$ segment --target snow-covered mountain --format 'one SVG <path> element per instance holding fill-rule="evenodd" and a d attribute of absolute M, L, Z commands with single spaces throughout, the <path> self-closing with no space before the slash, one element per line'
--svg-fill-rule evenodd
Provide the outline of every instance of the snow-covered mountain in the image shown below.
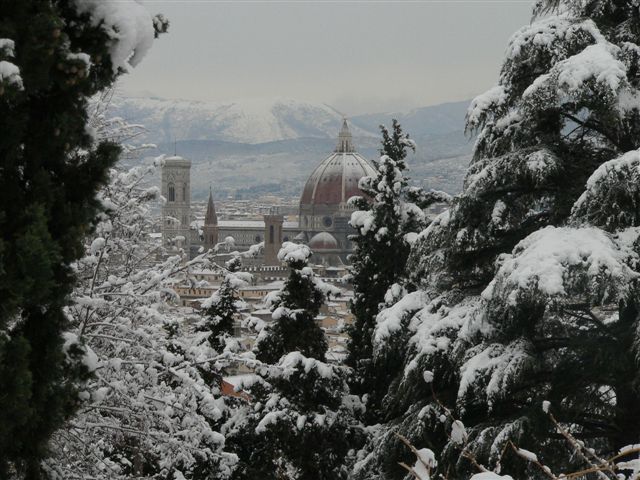
<path fill-rule="evenodd" d="M 192 160 L 192 191 L 195 198 L 204 198 L 212 184 L 219 195 L 240 192 L 244 195 L 254 195 L 265 191 L 296 195 L 310 173 L 334 148 L 343 117 L 338 110 L 325 104 L 280 99 L 270 100 L 248 100 L 220 103 L 167 99 L 142 96 L 116 96 L 111 103 L 110 114 L 145 126 L 148 133 L 141 141 L 155 143 L 158 147 L 154 154 L 177 152 Z M 428 187 L 458 193 L 473 144 L 464 134 L 464 118 L 468 102 L 456 102 L 414 109 L 408 112 L 376 113 L 354 116 L 349 119 L 356 149 L 370 160 L 378 157 L 380 124 L 390 125 L 392 118 L 397 119 L 417 143 L 417 151 L 408 156 L 413 181 Z"/>
<path fill-rule="evenodd" d="M 143 124 L 149 131 L 147 140 L 156 143 L 167 143 L 176 140 L 216 140 L 236 143 L 255 144 L 303 138 L 335 138 L 343 116 L 333 108 L 325 104 L 304 102 L 288 99 L 254 99 L 220 103 L 196 101 L 166 99 L 154 97 L 132 97 L 118 96 L 113 99 L 111 111 L 114 115 L 122 117 L 131 122 Z M 368 131 L 355 126 L 352 133 L 357 137 L 375 136 L 375 132 Z"/>

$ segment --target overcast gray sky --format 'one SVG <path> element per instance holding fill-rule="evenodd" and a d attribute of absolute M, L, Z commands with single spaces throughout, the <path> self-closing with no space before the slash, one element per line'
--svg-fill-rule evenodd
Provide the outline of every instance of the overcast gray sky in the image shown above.
<path fill-rule="evenodd" d="M 262 97 L 281 97 L 328 103 L 349 115 L 396 110 L 470 98 L 495 84 L 506 43 L 513 32 L 530 21 L 532 1 L 513 0 L 317 1 L 291 1 L 147 0 L 145 4 L 153 13 L 162 12 L 171 20 L 170 33 L 161 37 L 141 64 L 120 83 L 124 92 L 149 92 L 163 97 L 218 101 Z"/>

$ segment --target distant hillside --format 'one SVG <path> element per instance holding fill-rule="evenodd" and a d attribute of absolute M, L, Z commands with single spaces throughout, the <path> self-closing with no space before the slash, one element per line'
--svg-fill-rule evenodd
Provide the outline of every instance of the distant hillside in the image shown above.
<path fill-rule="evenodd" d="M 426 136 L 436 136 L 454 132 L 459 132 L 464 129 L 464 119 L 470 101 L 463 101 L 413 109 L 407 112 L 376 113 L 357 116 L 352 118 L 353 123 L 366 130 L 377 131 L 380 124 L 389 124 L 392 118 L 397 119 L 406 131 L 410 132 L 413 137 L 418 138 Z"/>
<path fill-rule="evenodd" d="M 111 111 L 115 115 L 136 123 L 144 124 L 149 131 L 147 140 L 155 143 L 172 142 L 176 140 L 215 140 L 239 143 L 254 144 L 300 138 L 328 138 L 334 136 L 343 116 L 330 106 L 285 99 L 265 100 L 246 100 L 234 102 L 221 103 L 142 97 L 120 97 L 113 98 Z M 356 136 L 371 136 L 373 132 L 361 131 L 356 127 L 352 133 Z"/>
<path fill-rule="evenodd" d="M 292 195 L 298 195 L 304 182 L 315 166 L 333 150 L 342 118 L 331 106 L 287 100 L 230 102 L 222 104 L 154 98 L 137 98 L 117 97 L 112 101 L 111 114 L 145 126 L 148 132 L 144 141 L 158 144 L 157 154 L 177 152 L 193 161 L 192 187 L 194 198 L 203 198 L 211 184 L 219 196 L 239 193 L 248 196 L 269 192 Z M 464 136 L 464 117 L 468 102 L 457 102 L 415 109 L 407 112 L 383 113 L 360 115 L 349 119 L 357 150 L 369 159 L 377 159 L 379 144 L 379 124 L 390 125 L 392 117 L 398 119 L 417 144 L 417 153 L 408 158 L 413 180 L 422 185 L 455 193 L 460 190 L 463 176 L 470 158 L 472 142 Z"/>

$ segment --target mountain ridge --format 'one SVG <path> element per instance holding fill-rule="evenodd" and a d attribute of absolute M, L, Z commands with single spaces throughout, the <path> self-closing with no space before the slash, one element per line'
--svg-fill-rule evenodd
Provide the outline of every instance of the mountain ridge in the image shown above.
<path fill-rule="evenodd" d="M 192 160 L 192 191 L 195 198 L 203 197 L 212 183 L 222 195 L 232 195 L 239 190 L 260 191 L 266 184 L 272 189 L 281 184 L 279 192 L 286 195 L 296 194 L 310 173 L 334 148 L 343 117 L 336 109 L 328 105 L 287 99 L 269 99 L 227 102 L 208 102 L 145 97 L 126 97 L 114 96 L 109 108 L 109 114 L 146 126 L 146 134 L 138 140 L 158 145 L 153 155 L 177 153 Z M 378 157 L 380 124 L 390 125 L 392 118 L 396 118 L 417 144 L 417 150 L 407 157 L 414 183 L 452 193 L 459 191 L 463 176 L 470 159 L 472 143 L 464 134 L 464 120 L 468 102 L 448 102 L 444 104 L 411 109 L 405 112 L 364 114 L 348 118 L 357 151 L 372 161 Z"/>
<path fill-rule="evenodd" d="M 343 116 L 335 107 L 325 103 L 316 103 L 283 98 L 267 99 L 250 99 L 225 102 L 213 102 L 155 97 L 130 97 L 116 94 L 112 99 L 109 109 L 112 114 L 143 125 L 151 132 L 147 137 L 155 143 L 170 142 L 176 140 L 220 140 L 238 143 L 255 144 L 302 138 L 336 138 Z M 415 138 L 428 134 L 441 134 L 462 129 L 468 101 L 451 102 L 389 113 L 371 113 L 348 117 L 354 138 L 379 137 L 379 124 L 387 124 L 396 117 Z"/>

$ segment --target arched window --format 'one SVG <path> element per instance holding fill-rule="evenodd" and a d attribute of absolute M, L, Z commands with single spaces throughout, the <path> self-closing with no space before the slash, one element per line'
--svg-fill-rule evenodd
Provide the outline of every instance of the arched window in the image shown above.
<path fill-rule="evenodd" d="M 187 200 L 187 183 L 183 184 L 183 188 L 182 191 L 183 195 L 182 200 L 186 202 Z"/>
<path fill-rule="evenodd" d="M 269 243 L 272 244 L 274 243 L 274 227 L 275 226 L 271 225 L 269 227 Z"/>
<path fill-rule="evenodd" d="M 172 201 L 171 202 L 175 201 L 175 187 L 173 183 L 169 183 L 168 186 L 168 201 Z"/>

